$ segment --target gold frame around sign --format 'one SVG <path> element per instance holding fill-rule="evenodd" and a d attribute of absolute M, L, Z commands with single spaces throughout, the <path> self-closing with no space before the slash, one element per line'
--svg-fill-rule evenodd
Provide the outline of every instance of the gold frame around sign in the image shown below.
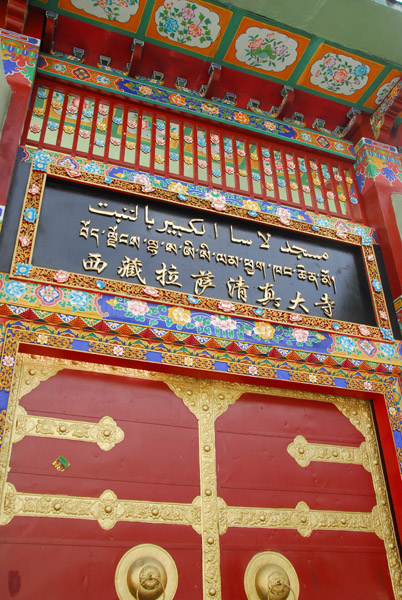
<path fill-rule="evenodd" d="M 97 520 L 103 529 L 110 529 L 119 521 L 191 525 L 202 537 L 203 577 L 203 600 L 221 600 L 221 595 L 219 538 L 230 527 L 237 527 L 296 530 L 305 538 L 316 530 L 355 531 L 375 533 L 383 540 L 395 599 L 401 600 L 402 592 L 402 570 L 370 404 L 367 400 L 297 390 L 281 389 L 280 395 L 286 398 L 295 398 L 333 403 L 365 438 L 367 457 L 376 498 L 376 505 L 370 513 L 312 510 L 301 500 L 294 509 L 229 506 L 217 494 L 217 480 L 215 446 L 215 420 L 245 393 L 256 393 L 270 396 L 278 394 L 278 388 L 230 382 L 201 379 L 123 367 L 58 358 L 18 354 L 12 382 L 0 460 L 0 525 L 5 525 L 16 516 L 67 518 Z M 20 398 L 62 369 L 91 371 L 98 373 L 164 382 L 197 418 L 199 434 L 200 493 L 191 504 L 167 503 L 147 501 L 121 500 L 110 490 L 105 490 L 98 499 L 63 495 L 20 493 L 7 480 L 10 459 L 15 432 L 17 410 Z"/>
<path fill-rule="evenodd" d="M 10 275 L 12 279 L 30 280 L 36 283 L 49 284 L 57 283 L 56 270 L 32 265 L 32 261 L 47 173 L 40 171 L 34 171 L 32 166 L 28 181 L 11 266 Z M 94 276 L 70 273 L 68 280 L 62 282 L 62 286 L 97 292 L 101 289 L 103 293 L 161 303 L 177 305 L 194 310 L 206 310 L 212 312 L 221 312 L 219 305 L 222 300 L 197 295 L 197 304 L 190 303 L 188 293 L 153 287 L 158 291 L 157 300 L 144 291 L 150 286 L 126 282 L 122 280 L 104 279 L 100 276 Z M 367 326 L 369 338 L 385 341 L 380 328 L 392 331 L 388 310 L 383 290 L 375 291 L 372 285 L 372 280 L 381 280 L 373 245 L 362 245 L 360 236 L 353 234 L 347 234 L 346 239 L 337 239 L 335 230 L 322 228 L 317 232 L 312 230 L 310 224 L 293 221 L 291 227 L 284 227 L 273 215 L 264 215 L 267 225 L 290 231 L 298 231 L 324 239 L 332 239 L 340 243 L 360 247 L 365 267 L 377 327 Z M 291 318 L 295 313 L 283 310 L 264 307 L 262 315 L 255 314 L 255 306 L 231 301 L 235 309 L 225 314 L 282 324 L 295 325 Z M 307 327 L 334 333 L 333 322 L 338 323 L 337 333 L 351 335 L 355 337 L 362 337 L 358 324 L 318 316 L 300 315 L 302 320 L 297 322 L 297 327 Z M 90 185 L 127 193 L 128 192 L 144 196 L 139 185 L 129 182 L 113 182 L 106 185 L 97 175 L 85 174 L 86 178 L 85 183 Z M 175 204 L 176 193 L 161 190 L 159 195 L 148 194 L 147 197 Z M 51 166 L 49 174 L 58 178 L 72 180 L 65 175 L 65 169 Z M 36 219 L 32 222 L 24 220 L 24 212 L 28 208 L 38 211 Z M 208 211 L 208 207 L 199 200 L 193 205 L 189 201 L 185 204 L 199 210 Z M 24 275 L 18 274 L 17 264 L 31 266 L 29 274 Z M 245 221 L 244 210 L 241 214 L 230 215 Z M 29 245 L 21 245 L 21 238 L 30 239 Z M 35 185 L 40 191 L 34 194 L 29 191 Z M 102 287 L 98 288 L 100 279 Z"/>

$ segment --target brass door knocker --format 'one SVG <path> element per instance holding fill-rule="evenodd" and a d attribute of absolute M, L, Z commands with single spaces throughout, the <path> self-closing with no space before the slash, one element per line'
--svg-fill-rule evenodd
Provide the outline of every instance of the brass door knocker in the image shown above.
<path fill-rule="evenodd" d="M 149 544 L 143 544 L 130 549 L 121 559 L 117 567 L 115 577 L 115 587 L 120 600 L 172 600 L 176 592 L 178 580 L 177 568 L 172 558 L 168 552 L 160 547 Z"/>
<path fill-rule="evenodd" d="M 299 581 L 295 570 L 292 564 L 283 555 L 273 552 L 263 552 L 254 556 L 249 563 L 245 571 L 244 582 L 245 589 L 248 600 L 298 600 L 299 594 Z"/>

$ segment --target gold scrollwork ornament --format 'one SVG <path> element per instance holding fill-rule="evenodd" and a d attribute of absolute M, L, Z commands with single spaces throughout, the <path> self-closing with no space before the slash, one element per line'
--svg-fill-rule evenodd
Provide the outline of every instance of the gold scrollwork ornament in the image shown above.
<path fill-rule="evenodd" d="M 362 442 L 359 447 L 352 447 L 337 445 L 321 444 L 309 443 L 302 435 L 298 435 L 294 439 L 287 447 L 287 451 L 301 467 L 308 467 L 312 461 L 321 462 L 362 465 L 367 471 L 371 471 L 366 446 L 366 442 Z"/>
<path fill-rule="evenodd" d="M 18 406 L 16 413 L 16 421 L 13 441 L 17 442 L 21 440 L 26 436 L 51 437 L 62 439 L 76 440 L 96 443 L 102 451 L 107 451 L 113 449 L 115 445 L 124 439 L 124 432 L 117 425 L 113 418 L 108 416 L 102 417 L 98 423 L 44 417 L 28 414 L 22 406 Z"/>

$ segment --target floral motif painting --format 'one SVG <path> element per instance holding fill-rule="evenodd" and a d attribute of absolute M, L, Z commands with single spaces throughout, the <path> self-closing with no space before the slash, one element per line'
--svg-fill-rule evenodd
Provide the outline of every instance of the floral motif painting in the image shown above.
<path fill-rule="evenodd" d="M 365 106 L 369 108 L 376 109 L 380 106 L 391 91 L 402 77 L 402 70 L 392 69 L 385 77 L 381 79 L 373 92 L 369 98 L 365 101 Z"/>
<path fill-rule="evenodd" d="M 298 44 L 296 40 L 277 31 L 265 28 L 251 27 L 238 37 L 235 44 L 237 60 L 246 64 L 249 66 L 261 69 L 265 71 L 270 71 L 281 72 L 296 61 L 297 57 L 297 48 Z"/>
<path fill-rule="evenodd" d="M 82 10 L 86 13 L 101 19 L 105 19 L 109 21 L 118 21 L 122 23 L 129 21 L 132 16 L 136 14 L 139 8 L 139 0 L 71 0 L 71 2 L 75 8 Z"/>
<path fill-rule="evenodd" d="M 345 55 L 331 52 L 327 52 L 318 60 L 312 64 L 310 71 L 310 83 L 334 94 L 349 96 L 353 94 L 367 85 L 370 66 Z"/>
<path fill-rule="evenodd" d="M 210 10 L 203 5 L 193 2 L 185 0 L 167 0 L 155 11 L 154 18 L 157 32 L 160 36 L 168 38 L 170 41 L 190 47 L 207 48 L 216 41 L 221 29 L 219 14 Z"/>
<path fill-rule="evenodd" d="M 399 81 L 400 77 L 396 76 L 398 77 L 395 77 L 390 81 L 382 85 L 377 91 L 375 99 L 375 103 L 378 107 L 388 95 L 389 93 L 397 83 Z"/>
<path fill-rule="evenodd" d="M 224 57 L 224 61 L 241 68 L 253 70 L 268 76 L 280 78 L 281 82 L 289 79 L 310 42 L 311 39 L 300 35 L 248 17 L 244 17 L 238 27 Z"/>

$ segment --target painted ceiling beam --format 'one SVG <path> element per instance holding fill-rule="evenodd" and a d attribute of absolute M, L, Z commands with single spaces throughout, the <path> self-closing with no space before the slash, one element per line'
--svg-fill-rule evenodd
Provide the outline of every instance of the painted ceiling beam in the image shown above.
<path fill-rule="evenodd" d="M 227 1 L 223 0 L 222 4 L 250 12 L 268 19 L 276 21 L 325 39 L 332 43 L 338 44 L 397 64 L 402 63 L 402 8 L 397 6 L 393 7 L 381 5 L 374 0 L 301 0 L 280 0 L 233 0 Z"/>

